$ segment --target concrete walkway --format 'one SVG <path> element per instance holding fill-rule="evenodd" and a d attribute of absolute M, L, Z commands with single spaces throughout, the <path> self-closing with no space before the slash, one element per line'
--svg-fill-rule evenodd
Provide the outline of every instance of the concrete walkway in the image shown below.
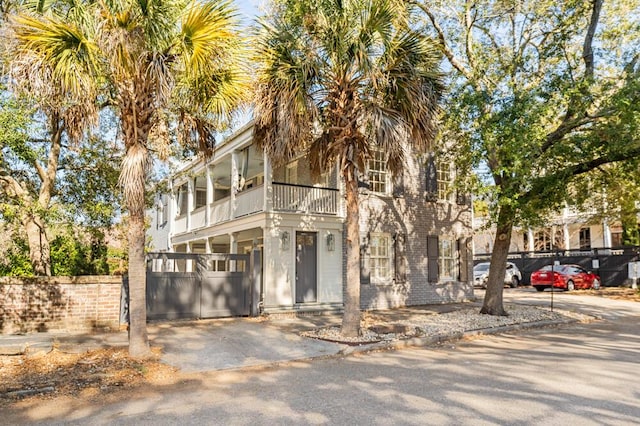
<path fill-rule="evenodd" d="M 354 346 L 301 337 L 299 332 L 325 326 L 338 326 L 342 320 L 340 314 L 311 316 L 287 316 L 264 318 L 238 318 L 192 321 L 179 321 L 148 324 L 149 339 L 152 346 L 160 346 L 162 350 L 162 361 L 185 372 L 199 372 L 271 365 L 275 363 L 347 354 L 353 352 L 416 345 L 424 345 L 444 340 L 461 338 L 461 334 L 443 336 L 415 338 L 402 341 L 384 342 Z M 55 349 L 65 352 L 80 353 L 93 349 L 113 347 L 127 347 L 128 335 L 126 331 L 111 333 L 38 333 L 23 335 L 0 335 L 0 355 L 11 355 L 28 354 Z M 479 303 L 459 303 L 443 305 L 430 305 L 374 312 L 377 317 L 383 317 L 384 322 L 390 323 L 414 320 L 446 312 L 479 307 Z M 505 329 L 474 330 L 473 334 L 487 334 L 508 331 Z M 528 327 L 550 324 L 524 324 Z"/>

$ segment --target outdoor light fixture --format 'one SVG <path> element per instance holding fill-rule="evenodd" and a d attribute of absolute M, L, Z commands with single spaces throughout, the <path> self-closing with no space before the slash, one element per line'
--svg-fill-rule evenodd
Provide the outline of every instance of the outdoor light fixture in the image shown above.
<path fill-rule="evenodd" d="M 283 231 L 280 236 L 281 242 L 281 246 L 283 251 L 284 251 L 288 250 L 289 246 L 289 243 L 290 235 L 288 231 Z"/>
<path fill-rule="evenodd" d="M 330 251 L 334 251 L 335 249 L 335 238 L 333 234 L 331 233 L 329 233 L 326 238 L 327 250 Z"/>

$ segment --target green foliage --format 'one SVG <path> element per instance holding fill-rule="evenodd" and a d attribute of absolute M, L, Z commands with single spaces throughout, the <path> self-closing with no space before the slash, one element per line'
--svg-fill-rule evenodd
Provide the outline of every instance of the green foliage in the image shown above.
<path fill-rule="evenodd" d="M 62 169 L 57 189 L 64 207 L 65 215 L 70 222 L 89 227 L 109 227 L 120 214 L 120 207 L 122 203 L 118 186 L 119 169 L 121 161 L 121 147 L 114 143 L 107 141 L 104 136 L 97 134 L 87 138 L 81 149 L 67 151 L 61 162 Z"/>
<path fill-rule="evenodd" d="M 421 2 L 425 17 L 425 30 L 442 38 L 441 46 L 452 68 L 445 120 L 446 138 L 457 142 L 456 150 L 450 154 L 464 167 L 480 169 L 486 172 L 476 183 L 476 188 L 488 201 L 495 222 L 501 209 L 511 211 L 509 221 L 513 224 L 534 224 L 566 202 L 572 205 L 588 202 L 588 197 L 578 197 L 572 188 L 582 179 L 595 179 L 590 174 L 606 164 L 632 160 L 640 156 L 639 126 L 640 122 L 640 100 L 637 40 L 640 36 L 640 7 L 637 2 L 532 1 L 512 2 L 462 2 L 452 6 L 448 1 Z M 602 5 L 599 15 L 593 14 L 593 8 Z"/>
<path fill-rule="evenodd" d="M 52 275 L 57 276 L 102 275 L 110 274 L 109 255 L 107 247 L 104 243 L 104 235 L 97 230 L 81 235 L 75 234 L 69 229 L 54 238 L 51 242 Z M 30 262 L 28 245 L 23 238 L 15 238 L 7 249 L 7 254 L 0 263 L 0 276 L 34 276 L 33 269 Z"/>
<path fill-rule="evenodd" d="M 14 239 L 12 245 L 6 248 L 6 252 L 3 258 L 0 259 L 0 276 L 30 277 L 34 276 L 33 270 L 29 256 L 28 245 L 24 239 Z"/>

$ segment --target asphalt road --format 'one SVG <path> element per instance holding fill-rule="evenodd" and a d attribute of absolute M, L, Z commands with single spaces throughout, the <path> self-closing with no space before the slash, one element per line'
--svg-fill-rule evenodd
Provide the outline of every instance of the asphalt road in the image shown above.
<path fill-rule="evenodd" d="M 351 357 L 300 362 L 265 370 L 203 374 L 180 387 L 150 390 L 144 398 L 135 396 L 127 400 L 70 410 L 63 419 L 39 417 L 35 409 L 28 423 L 82 424 L 189 425 L 278 425 L 282 424 L 391 425 L 405 424 L 470 425 L 496 424 L 529 425 L 640 425 L 640 303 L 618 301 L 574 294 L 554 293 L 555 309 L 579 310 L 603 318 L 590 323 L 493 336 L 429 348 L 415 348 L 392 352 L 380 352 Z M 533 303 L 549 306 L 550 294 L 546 292 L 539 294 L 530 289 L 505 290 L 505 301 Z"/>

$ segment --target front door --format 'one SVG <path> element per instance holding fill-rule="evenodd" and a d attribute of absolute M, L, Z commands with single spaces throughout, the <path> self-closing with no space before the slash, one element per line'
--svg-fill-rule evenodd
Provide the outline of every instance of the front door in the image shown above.
<path fill-rule="evenodd" d="M 296 303 L 317 302 L 317 232 L 296 232 L 296 294 L 295 299 Z"/>

